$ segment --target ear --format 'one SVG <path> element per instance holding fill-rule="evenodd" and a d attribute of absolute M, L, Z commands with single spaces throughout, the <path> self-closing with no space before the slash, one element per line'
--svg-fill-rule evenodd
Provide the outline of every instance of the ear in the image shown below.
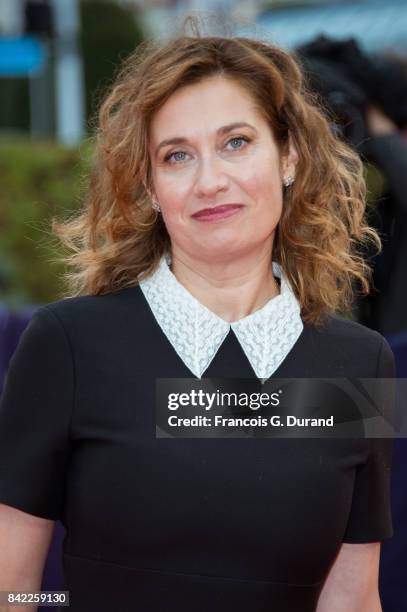
<path fill-rule="evenodd" d="M 296 167 L 299 157 L 297 149 L 290 134 L 289 135 L 288 152 L 282 159 L 282 173 L 283 179 L 289 176 L 295 178 Z"/>

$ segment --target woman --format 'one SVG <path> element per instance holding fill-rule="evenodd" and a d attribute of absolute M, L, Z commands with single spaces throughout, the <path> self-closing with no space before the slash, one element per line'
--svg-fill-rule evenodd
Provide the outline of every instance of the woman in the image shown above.
<path fill-rule="evenodd" d="M 2 589 L 38 590 L 54 520 L 61 519 L 67 530 L 64 546 L 65 589 L 69 590 L 72 611 L 182 611 L 377 612 L 381 609 L 377 583 L 380 541 L 393 535 L 388 492 L 391 446 L 388 441 L 363 439 L 156 439 L 154 393 L 156 378 L 259 378 L 263 382 L 271 377 L 393 377 L 394 360 L 387 342 L 377 333 L 334 313 L 349 308 L 355 281 L 367 293 L 370 269 L 359 253 L 366 241 L 380 242 L 364 220 L 365 192 L 361 161 L 331 132 L 327 118 L 305 87 L 299 65 L 289 53 L 261 41 L 239 38 L 181 36 L 160 46 L 143 46 L 130 58 L 101 108 L 97 152 L 87 202 L 81 214 L 53 228 L 74 253 L 70 257 L 69 297 L 39 308 L 26 330 L 11 363 L 0 411 L 0 472 Z"/>

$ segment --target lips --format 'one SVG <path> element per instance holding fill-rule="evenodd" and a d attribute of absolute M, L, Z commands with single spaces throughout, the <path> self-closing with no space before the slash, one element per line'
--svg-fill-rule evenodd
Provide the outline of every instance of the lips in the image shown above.
<path fill-rule="evenodd" d="M 215 207 L 203 209 L 192 215 L 194 218 L 198 218 L 216 216 L 220 216 L 226 213 L 230 213 L 233 211 L 240 209 L 244 205 L 238 204 L 228 204 L 226 205 L 220 205 Z"/>

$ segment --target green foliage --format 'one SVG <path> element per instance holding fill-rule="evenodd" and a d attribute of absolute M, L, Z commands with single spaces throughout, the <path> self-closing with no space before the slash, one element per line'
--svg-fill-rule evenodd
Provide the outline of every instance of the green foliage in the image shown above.
<path fill-rule="evenodd" d="M 106 88 L 112 81 L 118 67 L 123 59 L 136 48 L 142 39 L 142 33 L 133 16 L 128 10 L 113 2 L 100 0 L 82 0 L 80 5 L 81 11 L 81 44 L 84 66 L 86 89 L 86 109 L 88 119 L 93 117 Z"/>
<path fill-rule="evenodd" d="M 30 122 L 29 97 L 29 88 L 28 79 L 22 78 L 1 78 L 0 82 L 1 92 L 0 119 L 0 129 L 13 130 L 22 132 L 29 131 Z"/>
<path fill-rule="evenodd" d="M 55 216 L 60 220 L 81 205 L 87 175 L 89 170 L 92 147 L 86 143 L 79 149 L 66 148 L 49 143 L 37 144 L 21 140 L 0 140 L 0 174 L 2 178 L 2 186 L 0 193 L 0 301 L 14 308 L 27 303 L 38 304 L 60 299 L 63 288 L 61 277 L 63 265 L 50 262 L 63 253 L 58 238 L 51 233 L 50 220 Z"/>

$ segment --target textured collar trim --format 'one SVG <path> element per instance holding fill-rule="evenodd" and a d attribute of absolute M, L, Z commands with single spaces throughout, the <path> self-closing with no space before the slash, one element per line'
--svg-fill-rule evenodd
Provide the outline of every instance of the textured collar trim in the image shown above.
<path fill-rule="evenodd" d="M 233 330 L 257 377 L 263 382 L 268 379 L 284 360 L 298 339 L 303 329 L 303 324 L 300 314 L 300 305 L 287 280 L 282 273 L 281 266 L 273 261 L 273 273 L 280 278 L 280 293 L 255 312 L 231 323 L 219 317 L 200 302 L 181 284 L 170 269 L 170 256 L 164 255 L 153 275 L 139 282 L 140 287 L 159 325 L 177 353 L 185 364 L 194 375 L 201 379 L 230 330 Z"/>

